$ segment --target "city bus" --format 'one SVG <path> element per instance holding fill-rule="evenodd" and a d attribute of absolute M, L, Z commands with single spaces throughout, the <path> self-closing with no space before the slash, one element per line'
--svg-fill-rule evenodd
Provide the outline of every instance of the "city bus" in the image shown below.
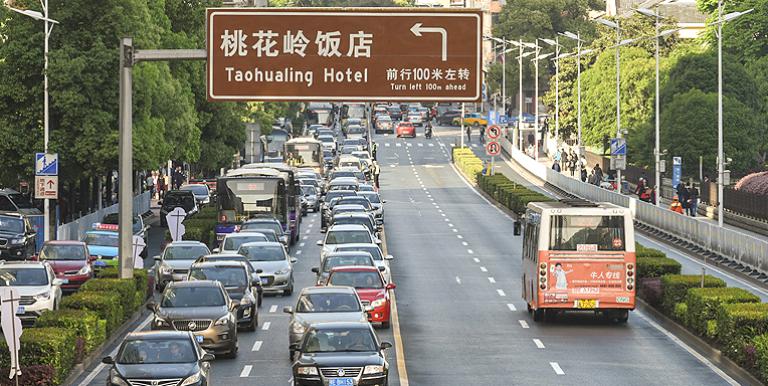
<path fill-rule="evenodd" d="M 324 176 L 324 162 L 322 144 L 323 143 L 313 138 L 305 137 L 291 139 L 284 144 L 284 154 L 286 163 L 290 165 L 298 168 L 302 167 L 311 168 L 316 172 Z"/>
<path fill-rule="evenodd" d="M 556 202 L 534 202 L 528 204 L 525 219 L 522 256 L 523 278 L 522 295 L 535 321 L 542 321 L 545 317 L 550 318 L 566 310 L 589 310 L 618 322 L 627 322 L 629 311 L 635 309 L 636 275 L 635 246 L 633 220 L 629 209 L 606 203 L 594 203 L 582 200 L 563 200 Z"/>
<path fill-rule="evenodd" d="M 272 217 L 278 219 L 282 224 L 286 224 L 290 221 L 288 215 L 288 196 L 285 181 L 276 171 L 269 169 L 263 170 L 261 174 L 248 173 L 240 169 L 230 170 L 226 176 L 217 178 L 217 198 L 218 220 L 215 230 L 217 237 L 217 242 L 221 242 L 227 234 L 235 232 L 240 224 L 249 219 L 257 217 Z"/>
<path fill-rule="evenodd" d="M 282 153 L 284 144 L 292 138 L 289 132 L 283 129 L 277 128 L 273 128 L 271 133 L 266 135 L 262 136 L 266 142 L 266 146 L 264 154 L 265 157 L 284 157 L 284 154 Z"/>
<path fill-rule="evenodd" d="M 254 163 L 244 165 L 239 169 L 231 172 L 240 175 L 275 175 L 283 178 L 285 183 L 287 207 L 287 222 L 281 221 L 285 232 L 291 235 L 290 245 L 297 241 L 300 235 L 301 211 L 301 196 L 300 181 L 295 176 L 296 169 L 288 165 L 281 163 Z"/>

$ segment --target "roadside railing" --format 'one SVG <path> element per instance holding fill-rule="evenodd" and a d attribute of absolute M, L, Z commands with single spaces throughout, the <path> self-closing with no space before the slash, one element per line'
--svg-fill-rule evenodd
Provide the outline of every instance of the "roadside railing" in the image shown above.
<path fill-rule="evenodd" d="M 105 215 L 117 212 L 120 204 L 115 204 L 79 218 L 69 223 L 59 225 L 57 228 L 57 240 L 80 240 L 87 231 L 92 229 L 93 224 L 101 221 Z M 150 211 L 150 201 L 151 197 L 150 192 L 145 192 L 133 198 L 133 203 L 134 213 L 141 215 Z"/>

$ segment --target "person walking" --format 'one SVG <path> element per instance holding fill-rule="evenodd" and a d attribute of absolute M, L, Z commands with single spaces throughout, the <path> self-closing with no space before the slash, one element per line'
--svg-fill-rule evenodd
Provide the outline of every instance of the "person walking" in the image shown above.
<path fill-rule="evenodd" d="M 375 142 L 373 142 L 372 154 L 371 154 L 374 161 L 378 160 L 377 159 L 378 144 Z"/>
<path fill-rule="evenodd" d="M 692 217 L 696 217 L 697 213 L 698 204 L 699 192 L 695 185 L 696 184 L 689 184 L 688 191 L 688 215 Z"/>
<path fill-rule="evenodd" d="M 378 162 L 374 161 L 373 164 L 373 168 L 374 184 L 377 190 L 380 188 L 380 168 Z"/>
<path fill-rule="evenodd" d="M 601 181 L 603 178 L 603 172 L 599 164 L 596 164 L 593 170 L 599 181 Z M 599 183 L 598 184 L 599 186 Z"/>
<path fill-rule="evenodd" d="M 678 194 L 679 201 L 685 213 L 686 211 L 687 214 L 689 207 L 689 203 L 690 193 L 687 187 L 681 183 L 681 188 L 679 193 Z"/>
<path fill-rule="evenodd" d="M 467 137 L 467 142 L 471 142 L 471 126 L 467 125 L 465 129 L 465 130 Z"/>
<path fill-rule="evenodd" d="M 555 163 L 558 164 L 558 169 L 559 169 L 561 165 L 560 165 L 562 158 L 562 150 L 559 148 L 557 148 L 553 158 Z M 553 168 L 554 170 L 554 165 Z"/>
<path fill-rule="evenodd" d="M 553 161 L 552 169 L 559 173 L 561 172 L 561 168 L 559 162 L 555 161 L 554 163 Z"/>
<path fill-rule="evenodd" d="M 568 157 L 568 161 L 571 177 L 575 177 L 575 172 L 577 165 L 577 159 L 576 155 L 573 151 L 573 149 L 571 149 L 570 154 Z"/>
<path fill-rule="evenodd" d="M 150 192 L 150 197 L 154 197 L 155 191 L 155 180 L 153 177 L 152 172 L 149 172 L 151 173 L 147 175 L 146 180 L 146 190 Z"/>
<path fill-rule="evenodd" d="M 481 143 L 484 143 L 485 141 L 484 134 L 485 136 L 485 128 L 484 126 L 480 126 L 479 131 L 479 139 Z"/>
<path fill-rule="evenodd" d="M 586 168 L 583 164 L 580 164 L 580 178 L 582 182 L 587 182 L 588 176 L 588 174 Z"/>

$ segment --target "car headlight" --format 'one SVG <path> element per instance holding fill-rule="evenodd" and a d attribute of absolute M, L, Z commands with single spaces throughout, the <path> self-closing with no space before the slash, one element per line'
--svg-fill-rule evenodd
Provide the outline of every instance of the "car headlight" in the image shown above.
<path fill-rule="evenodd" d="M 213 324 L 218 326 L 221 325 L 226 325 L 230 319 L 230 315 L 225 315 L 218 319 L 218 320 Z"/>
<path fill-rule="evenodd" d="M 18 239 L 11 239 L 11 244 L 18 245 L 19 245 L 24 243 L 24 239 L 22 238 Z"/>
<path fill-rule="evenodd" d="M 291 269 L 289 268 L 283 268 L 285 269 L 281 269 L 275 272 L 275 275 L 285 275 L 290 273 L 291 271 Z"/>
<path fill-rule="evenodd" d="M 172 272 L 172 268 L 169 266 L 165 265 L 161 265 L 160 268 L 160 273 L 164 275 L 170 275 Z"/>
<path fill-rule="evenodd" d="M 379 374 L 384 372 L 384 366 L 380 365 L 368 365 L 367 367 L 366 365 L 363 374 L 367 375 L 374 374 Z"/>
<path fill-rule="evenodd" d="M 300 323 L 292 323 L 291 326 L 291 332 L 295 334 L 300 334 L 300 335 L 305 333 L 306 329 L 304 325 Z"/>
<path fill-rule="evenodd" d="M 92 269 L 91 268 L 90 264 L 87 264 L 83 266 L 78 272 L 79 275 L 85 275 L 91 272 Z"/>
<path fill-rule="evenodd" d="M 297 370 L 298 375 L 313 376 L 317 376 L 318 372 L 316 367 L 305 366 L 303 367 L 299 367 Z"/>
<path fill-rule="evenodd" d="M 110 378 L 110 382 L 112 385 L 125 386 L 129 386 L 129 384 L 118 375 L 115 373 L 113 373 Z"/>
<path fill-rule="evenodd" d="M 197 373 L 187 378 L 182 382 L 180 386 L 185 386 L 192 385 L 201 381 L 201 377 L 200 373 Z"/>
<path fill-rule="evenodd" d="M 37 300 L 48 300 L 52 297 L 51 296 L 50 292 L 45 292 L 38 294 L 34 295 L 34 298 Z"/>
<path fill-rule="evenodd" d="M 386 301 L 386 299 L 384 298 L 379 298 L 381 299 L 377 299 L 372 302 L 371 305 L 373 308 L 377 308 L 382 306 L 385 305 Z"/>
<path fill-rule="evenodd" d="M 169 323 L 167 321 L 160 317 L 155 315 L 153 322 L 155 326 L 160 327 L 165 327 L 169 326 Z"/>

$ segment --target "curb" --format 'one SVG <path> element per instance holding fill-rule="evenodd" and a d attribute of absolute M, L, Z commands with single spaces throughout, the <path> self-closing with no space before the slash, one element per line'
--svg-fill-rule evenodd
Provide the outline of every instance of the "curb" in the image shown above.
<path fill-rule="evenodd" d="M 63 383 L 65 385 L 74 385 L 76 380 L 89 368 L 95 363 L 100 362 L 101 358 L 103 358 L 105 351 L 119 339 L 123 339 L 127 332 L 143 317 L 145 313 L 143 310 L 147 302 L 144 302 L 139 310 L 137 311 L 117 329 L 99 346 L 95 349 L 83 359 L 82 363 L 76 363 Z"/>

